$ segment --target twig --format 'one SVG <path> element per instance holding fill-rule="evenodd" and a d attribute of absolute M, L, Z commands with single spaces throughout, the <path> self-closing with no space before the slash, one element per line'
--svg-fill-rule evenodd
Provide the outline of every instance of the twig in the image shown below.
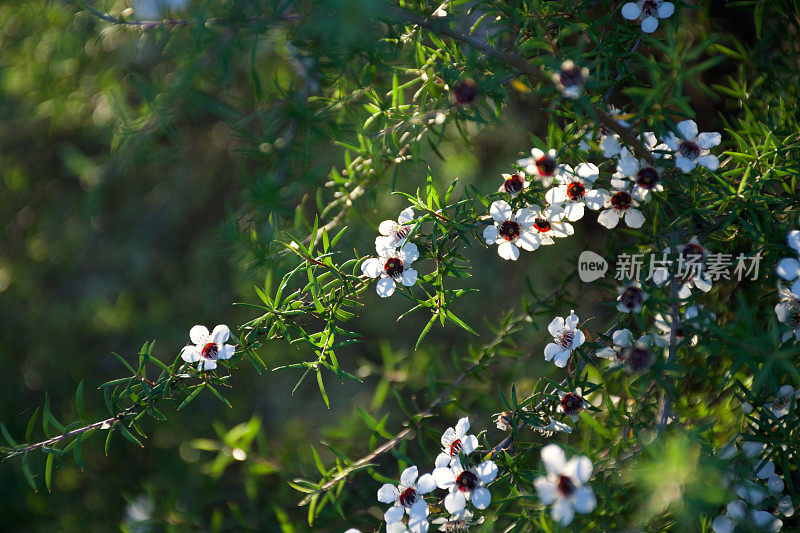
<path fill-rule="evenodd" d="M 158 20 L 149 20 L 127 19 L 120 17 L 116 17 L 110 14 L 89 6 L 81 6 L 82 11 L 108 22 L 131 29 L 146 30 L 162 27 L 167 28 L 195 25 L 218 24 L 232 24 L 241 25 L 242 21 L 227 20 L 215 17 L 214 18 L 193 20 L 185 19 L 166 18 Z M 270 22 L 295 22 L 301 19 L 299 14 L 288 14 L 271 17 L 252 17 L 247 21 L 251 23 Z"/>
<path fill-rule="evenodd" d="M 677 332 L 679 324 L 679 300 L 678 295 L 680 287 L 679 281 L 677 277 L 673 277 L 670 286 L 670 297 L 672 300 L 670 314 L 671 318 L 669 343 L 667 363 L 669 365 L 674 361 L 677 344 Z M 668 375 L 666 381 L 666 385 L 662 394 L 658 414 L 657 428 L 660 434 L 666 427 L 667 423 L 672 417 L 670 388 L 672 388 L 672 380 Z"/>

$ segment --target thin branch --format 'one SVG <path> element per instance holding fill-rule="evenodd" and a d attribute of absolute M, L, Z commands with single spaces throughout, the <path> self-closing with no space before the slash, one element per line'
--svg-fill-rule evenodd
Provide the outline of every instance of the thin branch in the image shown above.
<path fill-rule="evenodd" d="M 120 17 L 116 17 L 110 14 L 89 6 L 81 6 L 83 11 L 102 20 L 109 22 L 116 25 L 138 30 L 148 30 L 158 28 L 166 28 L 181 27 L 193 25 L 219 24 L 224 25 L 242 25 L 241 21 L 221 19 L 216 17 L 212 18 L 192 20 L 193 19 L 184 19 L 166 18 L 158 20 L 149 20 L 127 19 Z M 295 22 L 300 20 L 300 14 L 287 14 L 271 17 L 252 17 L 247 21 L 251 23 L 274 22 Z"/>
<path fill-rule="evenodd" d="M 672 301 L 670 312 L 671 321 L 670 326 L 670 334 L 667 363 L 669 366 L 674 361 L 677 345 L 677 333 L 679 325 L 679 310 L 680 300 L 678 297 L 680 286 L 679 281 L 677 277 L 673 277 L 670 286 L 670 297 Z M 664 431 L 668 422 L 673 416 L 671 408 L 671 397 L 672 379 L 667 375 L 666 385 L 662 394 L 658 413 L 657 428 L 660 433 Z"/>

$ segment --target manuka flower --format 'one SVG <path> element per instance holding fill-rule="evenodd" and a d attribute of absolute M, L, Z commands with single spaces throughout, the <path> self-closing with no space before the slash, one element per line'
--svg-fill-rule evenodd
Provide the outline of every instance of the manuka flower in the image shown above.
<path fill-rule="evenodd" d="M 620 153 L 617 168 L 617 172 L 612 176 L 611 187 L 618 189 L 624 189 L 630 184 L 632 188 L 631 191 L 632 195 L 639 200 L 648 201 L 651 192 L 659 192 L 663 191 L 663 185 L 661 185 L 661 168 L 651 166 L 648 162 L 642 159 L 637 159 L 627 148 L 623 148 Z"/>
<path fill-rule="evenodd" d="M 486 509 L 491 502 L 491 492 L 484 487 L 494 480 L 498 472 L 497 466 L 493 461 L 487 460 L 475 466 L 466 469 L 462 466 L 460 461 L 455 461 L 450 467 L 448 458 L 437 458 L 437 465 L 432 474 L 438 487 L 450 491 L 444 500 L 445 509 L 452 514 L 456 513 L 465 508 L 467 500 L 477 509 Z"/>
<path fill-rule="evenodd" d="M 235 347 L 224 343 L 230 338 L 230 329 L 225 325 L 217 325 L 211 333 L 203 325 L 195 325 L 189 332 L 190 339 L 193 344 L 187 345 L 182 349 L 180 354 L 183 360 L 189 363 L 199 362 L 197 371 L 209 371 L 217 368 L 217 360 L 227 360 L 235 354 Z"/>
<path fill-rule="evenodd" d="M 790 291 L 796 295 L 800 295 L 800 261 L 797 259 L 788 257 L 780 259 L 777 265 L 776 270 L 777 275 L 784 280 L 793 283 Z"/>
<path fill-rule="evenodd" d="M 535 221 L 535 212 L 529 208 L 520 209 L 514 214 L 509 204 L 502 200 L 491 203 L 490 212 L 494 222 L 484 229 L 483 236 L 487 244 L 498 244 L 498 255 L 502 258 L 508 260 L 517 260 L 519 256 L 519 248 L 529 251 L 535 251 L 541 243 L 540 238 L 529 228 Z"/>
<path fill-rule="evenodd" d="M 469 510 L 465 508 L 460 511 L 453 513 L 448 517 L 440 517 L 432 520 L 432 524 L 439 525 L 439 530 L 449 533 L 465 532 L 469 530 L 470 526 L 479 525 L 484 522 L 484 517 L 480 517 L 474 520 L 474 514 Z"/>
<path fill-rule="evenodd" d="M 564 209 L 559 205 L 552 205 L 542 210 L 539 206 L 534 204 L 528 207 L 530 214 L 527 219 L 531 224 L 530 230 L 536 234 L 540 240 L 541 245 L 550 245 L 555 243 L 554 238 L 562 238 L 574 234 L 574 227 L 567 222 L 564 222 L 565 214 Z"/>
<path fill-rule="evenodd" d="M 598 222 L 608 229 L 612 229 L 616 227 L 620 220 L 624 219 L 626 224 L 632 228 L 639 228 L 645 223 L 645 217 L 637 207 L 639 203 L 632 195 L 627 188 L 616 190 L 612 189 L 608 196 L 605 197 L 604 210 L 598 215 Z"/>
<path fill-rule="evenodd" d="M 418 470 L 416 466 L 412 466 L 405 469 L 401 475 L 400 484 L 396 486 L 386 483 L 377 491 L 377 499 L 383 503 L 394 503 L 385 513 L 384 518 L 387 524 L 400 523 L 406 513 L 409 517 L 409 526 L 414 522 L 425 522 L 424 528 L 427 532 L 427 525 L 428 506 L 422 496 L 436 489 L 436 484 L 431 474 L 426 474 L 418 478 Z"/>
<path fill-rule="evenodd" d="M 673 14 L 674 10 L 674 5 L 670 2 L 666 2 L 662 0 L 639 0 L 635 2 L 629 2 L 623 5 L 621 13 L 624 18 L 628 20 L 641 20 L 641 28 L 644 33 L 651 33 L 655 31 L 659 24 L 658 19 L 667 18 Z"/>
<path fill-rule="evenodd" d="M 598 128 L 599 134 L 599 141 L 598 146 L 604 157 L 609 158 L 613 157 L 619 154 L 622 148 L 619 135 L 615 133 L 604 124 L 600 124 Z M 630 124 L 624 120 L 616 118 L 622 114 L 620 110 L 612 106 L 609 110 L 608 114 L 614 117 L 618 125 L 624 128 L 629 128 Z M 587 141 L 593 140 L 593 136 L 592 132 L 587 132 L 579 144 L 580 149 L 588 151 L 591 147 Z"/>
<path fill-rule="evenodd" d="M 611 367 L 618 367 L 624 365 L 626 371 L 630 374 L 637 374 L 646 372 L 652 365 L 654 361 L 654 356 L 649 348 L 653 342 L 652 338 L 648 335 L 642 335 L 639 339 L 635 340 L 629 329 L 621 329 L 616 331 L 612 335 L 613 346 L 604 348 L 595 353 L 599 357 L 607 358 L 612 361 Z"/>
<path fill-rule="evenodd" d="M 545 413 L 541 416 L 545 424 L 543 425 L 531 425 L 531 428 L 541 434 L 545 437 L 549 437 L 556 433 L 564 433 L 568 434 L 572 433 L 573 428 L 565 423 L 559 421 Z"/>
<path fill-rule="evenodd" d="M 546 153 L 537 148 L 531 148 L 531 156 L 517 161 L 518 165 L 523 168 L 527 175 L 537 177 L 544 187 L 549 187 L 560 173 L 560 169 L 556 157 L 556 151 L 552 148 Z"/>
<path fill-rule="evenodd" d="M 545 348 L 544 353 L 546 361 L 553 361 L 557 367 L 561 368 L 565 367 L 571 355 L 572 351 L 580 346 L 584 343 L 585 339 L 584 333 L 578 328 L 579 318 L 572 310 L 567 318 L 558 317 L 554 318 L 548 326 L 548 330 L 554 339 L 554 343 L 548 343 Z"/>
<path fill-rule="evenodd" d="M 450 427 L 446 429 L 441 438 L 442 452 L 437 459 L 436 463 L 440 464 L 442 460 L 446 460 L 451 464 L 459 459 L 459 452 L 468 455 L 476 450 L 478 446 L 478 441 L 476 436 L 466 433 L 469 431 L 470 425 L 468 417 L 464 417 L 459 420 L 454 428 Z"/>
<path fill-rule="evenodd" d="M 413 224 L 409 224 L 414 220 L 414 210 L 410 207 L 402 211 L 399 216 L 397 221 L 387 220 L 383 221 L 379 226 L 379 231 L 381 235 L 377 237 L 375 242 L 378 253 L 389 252 L 405 241 L 413 228 Z"/>
<path fill-rule="evenodd" d="M 721 141 L 721 133 L 713 132 L 698 133 L 698 125 L 692 120 L 686 120 L 677 124 L 678 137 L 671 131 L 664 140 L 669 149 L 674 152 L 675 165 L 685 173 L 691 172 L 698 164 L 714 172 L 719 166 L 719 159 L 710 153 L 710 148 L 718 145 Z"/>
<path fill-rule="evenodd" d="M 562 63 L 559 72 L 552 75 L 553 82 L 564 97 L 572 99 L 577 99 L 580 95 L 585 81 L 589 74 L 589 70 L 584 67 L 579 67 L 571 60 L 567 60 Z"/>
<path fill-rule="evenodd" d="M 617 308 L 621 313 L 637 313 L 641 310 L 644 303 L 648 298 L 648 294 L 642 290 L 640 282 L 633 282 L 618 289 Z"/>
<path fill-rule="evenodd" d="M 712 287 L 712 281 L 705 267 L 705 261 L 708 254 L 707 250 L 702 246 L 697 238 L 693 237 L 688 243 L 677 247 L 677 267 L 680 285 L 678 296 L 681 300 L 691 297 L 693 287 L 707 293 Z M 654 283 L 660 288 L 669 282 L 672 274 L 667 267 L 659 266 L 654 269 L 651 275 Z M 663 256 L 668 258 L 672 253 L 672 249 L 668 247 L 663 250 Z"/>
<path fill-rule="evenodd" d="M 800 230 L 792 230 L 787 236 L 787 244 L 794 249 L 796 253 L 800 254 Z"/>
<path fill-rule="evenodd" d="M 566 164 L 559 178 L 560 184 L 546 192 L 545 198 L 550 205 L 562 205 L 565 218 L 570 221 L 576 221 L 584 217 L 584 205 L 592 210 L 599 210 L 604 206 L 606 192 L 602 190 L 592 190 L 591 188 L 599 174 L 598 167 L 590 163 L 581 163 L 574 170 Z"/>
<path fill-rule="evenodd" d="M 559 403 L 557 407 L 557 412 L 570 416 L 573 422 L 576 422 L 579 416 L 579 413 L 590 405 L 583 397 L 581 388 L 577 388 L 572 392 L 558 391 Z"/>
<path fill-rule="evenodd" d="M 525 179 L 526 176 L 524 172 L 519 172 L 512 174 L 502 174 L 504 181 L 498 190 L 498 192 L 504 192 L 509 194 L 512 198 L 516 196 L 530 185 L 529 181 Z"/>
<path fill-rule="evenodd" d="M 420 255 L 415 244 L 411 243 L 406 243 L 399 249 L 386 248 L 380 249 L 376 246 L 379 257 L 367 259 L 362 265 L 362 273 L 369 278 L 380 278 L 376 285 L 377 294 L 382 297 L 389 297 L 395 292 L 396 284 L 400 283 L 405 286 L 412 286 L 417 282 L 418 272 L 410 266 Z"/>
<path fill-rule="evenodd" d="M 586 484 L 591 477 L 593 468 L 591 461 L 585 456 L 577 456 L 567 461 L 564 451 L 557 444 L 549 444 L 541 449 L 541 456 L 547 475 L 535 479 L 534 484 L 539 498 L 544 505 L 552 505 L 551 512 L 552 518 L 563 526 L 569 525 L 573 520 L 575 512 L 583 514 L 592 512 L 596 505 L 596 500 L 593 490 Z"/>
<path fill-rule="evenodd" d="M 776 395 L 775 401 L 765 404 L 764 407 L 768 409 L 774 414 L 776 418 L 782 418 L 786 417 L 792 408 L 797 403 L 797 399 L 800 398 L 800 390 L 795 390 L 792 386 L 787 384 L 780 387 Z"/>

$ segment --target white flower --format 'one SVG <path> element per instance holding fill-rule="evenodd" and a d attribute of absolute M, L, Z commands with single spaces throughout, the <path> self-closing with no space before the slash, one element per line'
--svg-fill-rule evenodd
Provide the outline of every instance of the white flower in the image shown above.
<path fill-rule="evenodd" d="M 677 124 L 677 128 L 680 138 L 671 132 L 663 139 L 669 149 L 674 152 L 675 165 L 685 173 L 692 171 L 698 164 L 705 167 L 709 170 L 714 171 L 719 167 L 719 159 L 710 153 L 710 148 L 718 145 L 721 141 L 721 134 L 717 132 L 708 132 L 698 133 L 697 124 L 692 120 L 686 120 Z"/>
<path fill-rule="evenodd" d="M 654 356 L 650 350 L 653 340 L 649 335 L 642 335 L 639 339 L 635 340 L 629 329 L 621 329 L 616 331 L 612 335 L 613 346 L 604 348 L 595 353 L 599 357 L 607 358 L 612 361 L 611 368 L 625 365 L 627 373 L 642 373 L 648 370 L 652 365 L 654 361 Z"/>
<path fill-rule="evenodd" d="M 425 530 L 427 530 L 427 522 L 428 506 L 422 495 L 429 493 L 437 487 L 432 474 L 425 474 L 418 479 L 418 470 L 416 466 L 412 466 L 405 469 L 401 474 L 400 483 L 397 487 L 391 484 L 385 484 L 377 491 L 377 500 L 383 503 L 394 503 L 385 513 L 384 518 L 387 524 L 400 522 L 406 513 L 409 515 L 409 525 L 414 521 L 425 521 Z"/>
<path fill-rule="evenodd" d="M 580 412 L 587 408 L 591 404 L 582 397 L 582 388 L 577 388 L 572 392 L 557 391 L 560 399 L 557 409 L 557 412 L 569 415 L 573 422 L 577 421 Z"/>
<path fill-rule="evenodd" d="M 796 390 L 790 385 L 782 385 L 779 389 L 776 395 L 776 400 L 765 405 L 764 407 L 770 409 L 775 416 L 780 419 L 786 417 L 798 398 L 800 398 L 800 390 Z"/>
<path fill-rule="evenodd" d="M 491 493 L 485 486 L 494 480 L 498 472 L 496 464 L 492 461 L 488 460 L 468 469 L 464 469 L 459 460 L 448 466 L 449 460 L 437 459 L 437 466 L 432 473 L 438 487 L 450 491 L 444 500 L 445 507 L 450 514 L 456 513 L 465 508 L 467 500 L 471 502 L 476 509 L 486 509 L 491 502 Z"/>
<path fill-rule="evenodd" d="M 630 181 L 632 195 L 639 200 L 648 202 L 652 191 L 659 192 L 663 191 L 663 186 L 660 182 L 662 172 L 660 168 L 651 166 L 645 159 L 638 159 L 626 148 L 621 149 L 617 167 L 617 171 L 613 176 L 611 182 L 612 187 L 618 189 L 626 189 Z"/>
<path fill-rule="evenodd" d="M 183 360 L 189 363 L 199 362 L 198 371 L 208 371 L 217 368 L 217 361 L 230 359 L 235 354 L 235 347 L 224 343 L 230 338 L 230 329 L 225 325 L 217 325 L 211 333 L 203 325 L 195 325 L 189 332 L 190 339 L 193 344 L 187 345 L 182 349 L 180 354 Z"/>
<path fill-rule="evenodd" d="M 787 241 L 790 247 L 792 247 L 800 255 L 800 230 L 792 230 L 787 236 Z"/>
<path fill-rule="evenodd" d="M 615 133 L 602 123 L 598 128 L 600 134 L 598 146 L 605 158 L 610 158 L 619 154 L 622 148 L 619 135 Z M 611 105 L 608 114 L 615 118 L 618 125 L 624 128 L 629 128 L 630 124 L 624 120 L 616 118 L 621 115 L 622 111 Z M 587 132 L 583 139 L 580 141 L 579 146 L 582 150 L 589 150 L 590 146 L 586 140 L 592 140 L 593 137 L 591 132 Z"/>
<path fill-rule="evenodd" d="M 530 225 L 534 223 L 536 213 L 529 208 L 521 208 L 514 215 L 509 204 L 502 200 L 491 203 L 490 212 L 494 222 L 484 229 L 483 236 L 487 244 L 498 244 L 498 255 L 502 258 L 508 260 L 517 260 L 519 256 L 519 248 L 529 251 L 537 250 L 541 242 L 538 236 L 530 229 Z"/>
<path fill-rule="evenodd" d="M 677 295 L 681 299 L 688 299 L 692 293 L 692 287 L 707 293 L 712 287 L 712 281 L 709 274 L 705 268 L 705 260 L 708 254 L 706 249 L 700 244 L 697 238 L 693 237 L 688 243 L 677 247 L 677 274 L 681 276 L 680 281 L 681 285 Z M 651 274 L 654 283 L 660 287 L 665 285 L 671 278 L 671 271 L 662 265 L 653 270 Z M 673 251 L 668 247 L 663 250 L 663 257 L 669 256 Z"/>
<path fill-rule="evenodd" d="M 387 220 L 383 221 L 379 226 L 379 232 L 382 234 L 375 239 L 376 251 L 380 254 L 385 253 L 388 255 L 392 250 L 400 245 L 409 235 L 414 226 L 410 224 L 414 219 L 414 210 L 410 207 L 402 211 L 399 216 L 397 221 Z"/>
<path fill-rule="evenodd" d="M 396 283 L 401 283 L 405 286 L 412 286 L 416 283 L 418 276 L 417 271 L 409 266 L 420 256 L 416 244 L 406 243 L 399 249 L 378 249 L 379 258 L 368 258 L 361 266 L 363 274 L 370 278 L 380 278 L 376 285 L 376 290 L 378 295 L 385 298 L 390 296 L 395 292 Z"/>
<path fill-rule="evenodd" d="M 795 294 L 800 294 L 800 261 L 797 259 L 789 257 L 780 259 L 776 267 L 776 274 L 782 279 L 789 282 L 793 282 L 791 288 L 791 292 Z"/>
<path fill-rule="evenodd" d="M 469 510 L 465 508 L 457 512 L 453 513 L 448 517 L 441 517 L 431 520 L 433 524 L 439 525 L 439 530 L 451 533 L 468 531 L 469 527 L 475 525 L 481 525 L 484 521 L 484 516 L 473 520 L 473 513 Z"/>
<path fill-rule="evenodd" d="M 478 439 L 473 435 L 467 433 L 470 427 L 468 416 L 459 420 L 454 428 L 450 427 L 446 429 L 441 438 L 442 452 L 436 460 L 436 465 L 445 460 L 451 464 L 459 459 L 459 452 L 468 455 L 478 449 Z"/>
<path fill-rule="evenodd" d="M 574 227 L 567 222 L 564 222 L 565 212 L 563 208 L 559 205 L 553 205 L 549 206 L 543 210 L 539 206 L 534 204 L 528 207 L 529 213 L 527 219 L 531 224 L 530 229 L 540 240 L 541 245 L 550 245 L 555 243 L 554 238 L 563 238 L 574 234 Z"/>
<path fill-rule="evenodd" d="M 800 297 L 794 292 L 779 285 L 778 290 L 780 300 L 774 309 L 779 322 L 786 324 L 792 330 L 785 332 L 782 336 L 782 342 L 785 342 L 794 337 L 796 342 L 800 341 Z M 794 284 L 797 285 L 800 281 Z"/>
<path fill-rule="evenodd" d="M 624 219 L 627 225 L 632 228 L 638 228 L 642 226 L 645 221 L 645 217 L 640 210 L 635 208 L 640 204 L 631 194 L 628 190 L 624 189 L 616 190 L 613 189 L 605 198 L 604 209 L 598 216 L 598 222 L 608 229 L 612 229 L 616 227 L 621 219 Z"/>
<path fill-rule="evenodd" d="M 539 432 L 545 437 L 549 437 L 556 433 L 564 433 L 568 434 L 572 433 L 573 428 L 570 426 L 553 418 L 546 414 L 541 417 L 547 422 L 544 426 L 535 425 L 531 425 L 532 429 Z"/>
<path fill-rule="evenodd" d="M 648 299 L 649 295 L 644 291 L 643 291 L 639 282 L 633 282 L 618 289 L 617 308 L 621 313 L 637 313 L 641 310 L 644 303 Z"/>
<path fill-rule="evenodd" d="M 604 190 L 592 190 L 591 187 L 599 175 L 599 171 L 596 165 L 588 163 L 580 163 L 575 170 L 565 164 L 559 180 L 562 183 L 547 191 L 545 198 L 550 205 L 562 205 L 564 214 L 567 220 L 576 221 L 584 217 L 584 205 L 592 210 L 597 210 L 603 207 L 605 200 Z"/>
<path fill-rule="evenodd" d="M 621 14 L 625 19 L 630 20 L 642 19 L 641 28 L 644 33 L 653 33 L 657 28 L 659 23 L 658 19 L 667 18 L 673 14 L 674 10 L 674 5 L 670 2 L 666 2 L 662 0 L 639 0 L 636 2 L 629 2 L 623 5 Z"/>
<path fill-rule="evenodd" d="M 584 333 L 578 327 L 579 319 L 572 309 L 570 314 L 567 318 L 558 317 L 554 318 L 548 326 L 548 330 L 554 339 L 554 343 L 548 343 L 545 348 L 544 353 L 546 362 L 552 360 L 559 369 L 565 367 L 570 357 L 573 350 L 579 347 L 584 343 L 585 339 Z"/>
<path fill-rule="evenodd" d="M 527 175 L 537 177 L 545 187 L 549 187 L 553 182 L 560 171 L 558 163 L 556 159 L 556 151 L 552 148 L 546 153 L 537 148 L 531 148 L 531 156 L 517 161 L 518 165 L 523 168 Z"/>
<path fill-rule="evenodd" d="M 583 514 L 592 512 L 596 505 L 596 500 L 593 490 L 586 484 L 591 477 L 593 468 L 592 464 L 588 457 L 582 455 L 572 458 L 567 463 L 564 451 L 557 444 L 549 444 L 541 449 L 541 456 L 547 475 L 538 478 L 533 482 L 539 498 L 544 505 L 552 505 L 551 512 L 552 518 L 563 526 L 569 525 L 573 520 L 575 512 Z"/>
<path fill-rule="evenodd" d="M 654 316 L 654 325 L 659 332 L 653 336 L 653 338 L 655 345 L 663 348 L 669 346 L 670 342 L 672 326 L 672 315 L 663 315 L 659 313 Z M 680 320 L 676 327 L 676 345 L 681 344 L 685 339 L 685 331 Z"/>
<path fill-rule="evenodd" d="M 513 174 L 501 174 L 504 180 L 503 184 L 499 187 L 498 192 L 504 192 L 509 194 L 512 198 L 516 196 L 530 185 L 529 181 L 525 179 L 526 175 L 524 172 L 518 172 Z"/>
<path fill-rule="evenodd" d="M 558 73 L 552 75 L 553 82 L 564 97 L 572 99 L 577 99 L 580 95 L 584 83 L 589 74 L 589 70 L 585 67 L 581 68 L 574 64 L 573 60 L 565 60 L 562 64 Z"/>

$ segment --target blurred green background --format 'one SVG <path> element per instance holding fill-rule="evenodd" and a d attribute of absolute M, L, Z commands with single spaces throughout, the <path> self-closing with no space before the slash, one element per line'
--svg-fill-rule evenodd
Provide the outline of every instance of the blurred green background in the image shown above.
<path fill-rule="evenodd" d="M 99 384 L 126 373 L 110 351 L 132 358 L 144 341 L 157 339 L 155 354 L 169 361 L 188 340 L 188 329 L 195 324 L 237 326 L 253 317 L 231 303 L 254 301 L 253 284 L 262 285 L 269 268 L 280 276 L 285 266 L 268 259 L 275 227 L 292 229 L 296 205 L 314 196 L 332 166 L 342 167 L 342 152 L 328 141 L 341 119 L 332 113 L 322 119 L 306 111 L 298 93 L 316 90 L 285 43 L 290 30 L 278 24 L 260 39 L 242 38 L 231 27 L 197 26 L 144 32 L 109 24 L 83 12 L 75 2 L 5 0 L 0 5 L 0 357 L 0 418 L 14 435 L 23 436 L 28 418 L 48 393 L 54 414 L 63 422 L 72 420 L 76 383 L 85 381 L 87 419 L 106 416 Z M 405 402 L 427 404 L 426 375 L 452 380 L 454 349 L 465 344 L 464 331 L 435 327 L 424 350 L 411 350 L 427 317 L 414 315 L 387 329 L 409 304 L 400 296 L 384 302 L 368 292 L 369 313 L 351 325 L 365 340 L 339 353 L 343 368 L 364 378 L 364 383 L 327 384 L 333 408 L 326 410 L 312 381 L 290 394 L 297 376 L 292 370 L 259 375 L 243 363 L 231 378 L 231 410 L 203 394 L 181 414 L 167 407 L 168 422 L 146 424 L 150 435 L 143 450 L 116 436 L 107 457 L 99 434 L 84 444 L 84 473 L 68 458 L 58 464 L 52 493 L 30 491 L 16 462 L 0 464 L 0 524 L 8 531 L 139 531 L 175 528 L 278 530 L 288 519 L 301 531 L 306 511 L 293 506 L 301 497 L 284 483 L 297 476 L 316 478 L 310 446 L 315 445 L 328 465 L 334 456 L 318 444 L 322 439 L 354 457 L 366 453 L 369 433 L 353 407 L 359 405 L 378 419 L 390 412 L 389 431 L 396 432 L 404 417 L 390 391 L 401 383 Z M 499 186 L 499 173 L 530 148 L 528 132 L 543 134 L 546 117 L 534 95 L 515 95 L 496 123 L 475 131 L 469 150 L 454 130 L 438 146 L 445 160 L 426 155 L 442 188 L 456 178 L 489 192 Z M 544 295 L 585 245 L 576 240 L 538 252 L 535 260 L 503 265 L 493 250 L 475 249 L 468 254 L 485 265 L 469 283 L 482 291 L 455 307 L 488 340 L 490 332 L 482 317 L 500 317 L 524 296 L 525 276 Z M 321 85 L 366 59 L 347 52 L 355 48 L 377 64 L 384 53 L 359 19 L 377 4 L 352 0 L 343 4 L 326 3 L 294 38 L 320 48 Z M 541 363 L 542 329 L 553 315 L 548 312 L 525 333 L 518 349 L 533 356 L 492 367 L 494 382 L 471 381 L 464 405 L 450 405 L 432 426 L 445 427 L 471 409 L 484 415 L 497 401 L 497 383 L 524 388 L 553 367 Z M 344 249 L 369 254 L 378 223 L 406 206 L 386 186 L 351 213 Z M 361 475 L 343 500 L 353 519 L 322 521 L 318 531 L 343 531 L 349 522 L 376 523 L 375 482 Z M 185 17 L 250 16 L 272 2 L 195 3 Z M 733 25 L 736 15 L 686 10 L 698 31 Z M 303 353 L 276 342 L 260 350 L 269 367 L 301 360 Z M 397 174 L 396 188 L 412 193 L 425 177 L 424 165 L 409 164 Z M 581 318 L 602 317 L 597 294 L 585 299 L 572 287 Z M 706 95 L 696 94 L 693 102 L 706 129 L 712 129 L 715 109 Z M 601 239 L 597 224 L 585 220 L 577 226 L 586 243 Z M 128 6 L 122 2 L 98 2 L 95 7 L 118 15 Z M 489 429 L 490 438 L 502 438 L 488 418 L 472 421 L 476 430 Z M 231 452 L 237 447 L 247 451 L 247 461 L 235 462 Z M 262 88 L 253 86 L 252 71 L 260 73 Z M 387 459 L 385 475 L 394 475 L 394 462 Z M 402 448 L 413 457 L 415 443 Z"/>

